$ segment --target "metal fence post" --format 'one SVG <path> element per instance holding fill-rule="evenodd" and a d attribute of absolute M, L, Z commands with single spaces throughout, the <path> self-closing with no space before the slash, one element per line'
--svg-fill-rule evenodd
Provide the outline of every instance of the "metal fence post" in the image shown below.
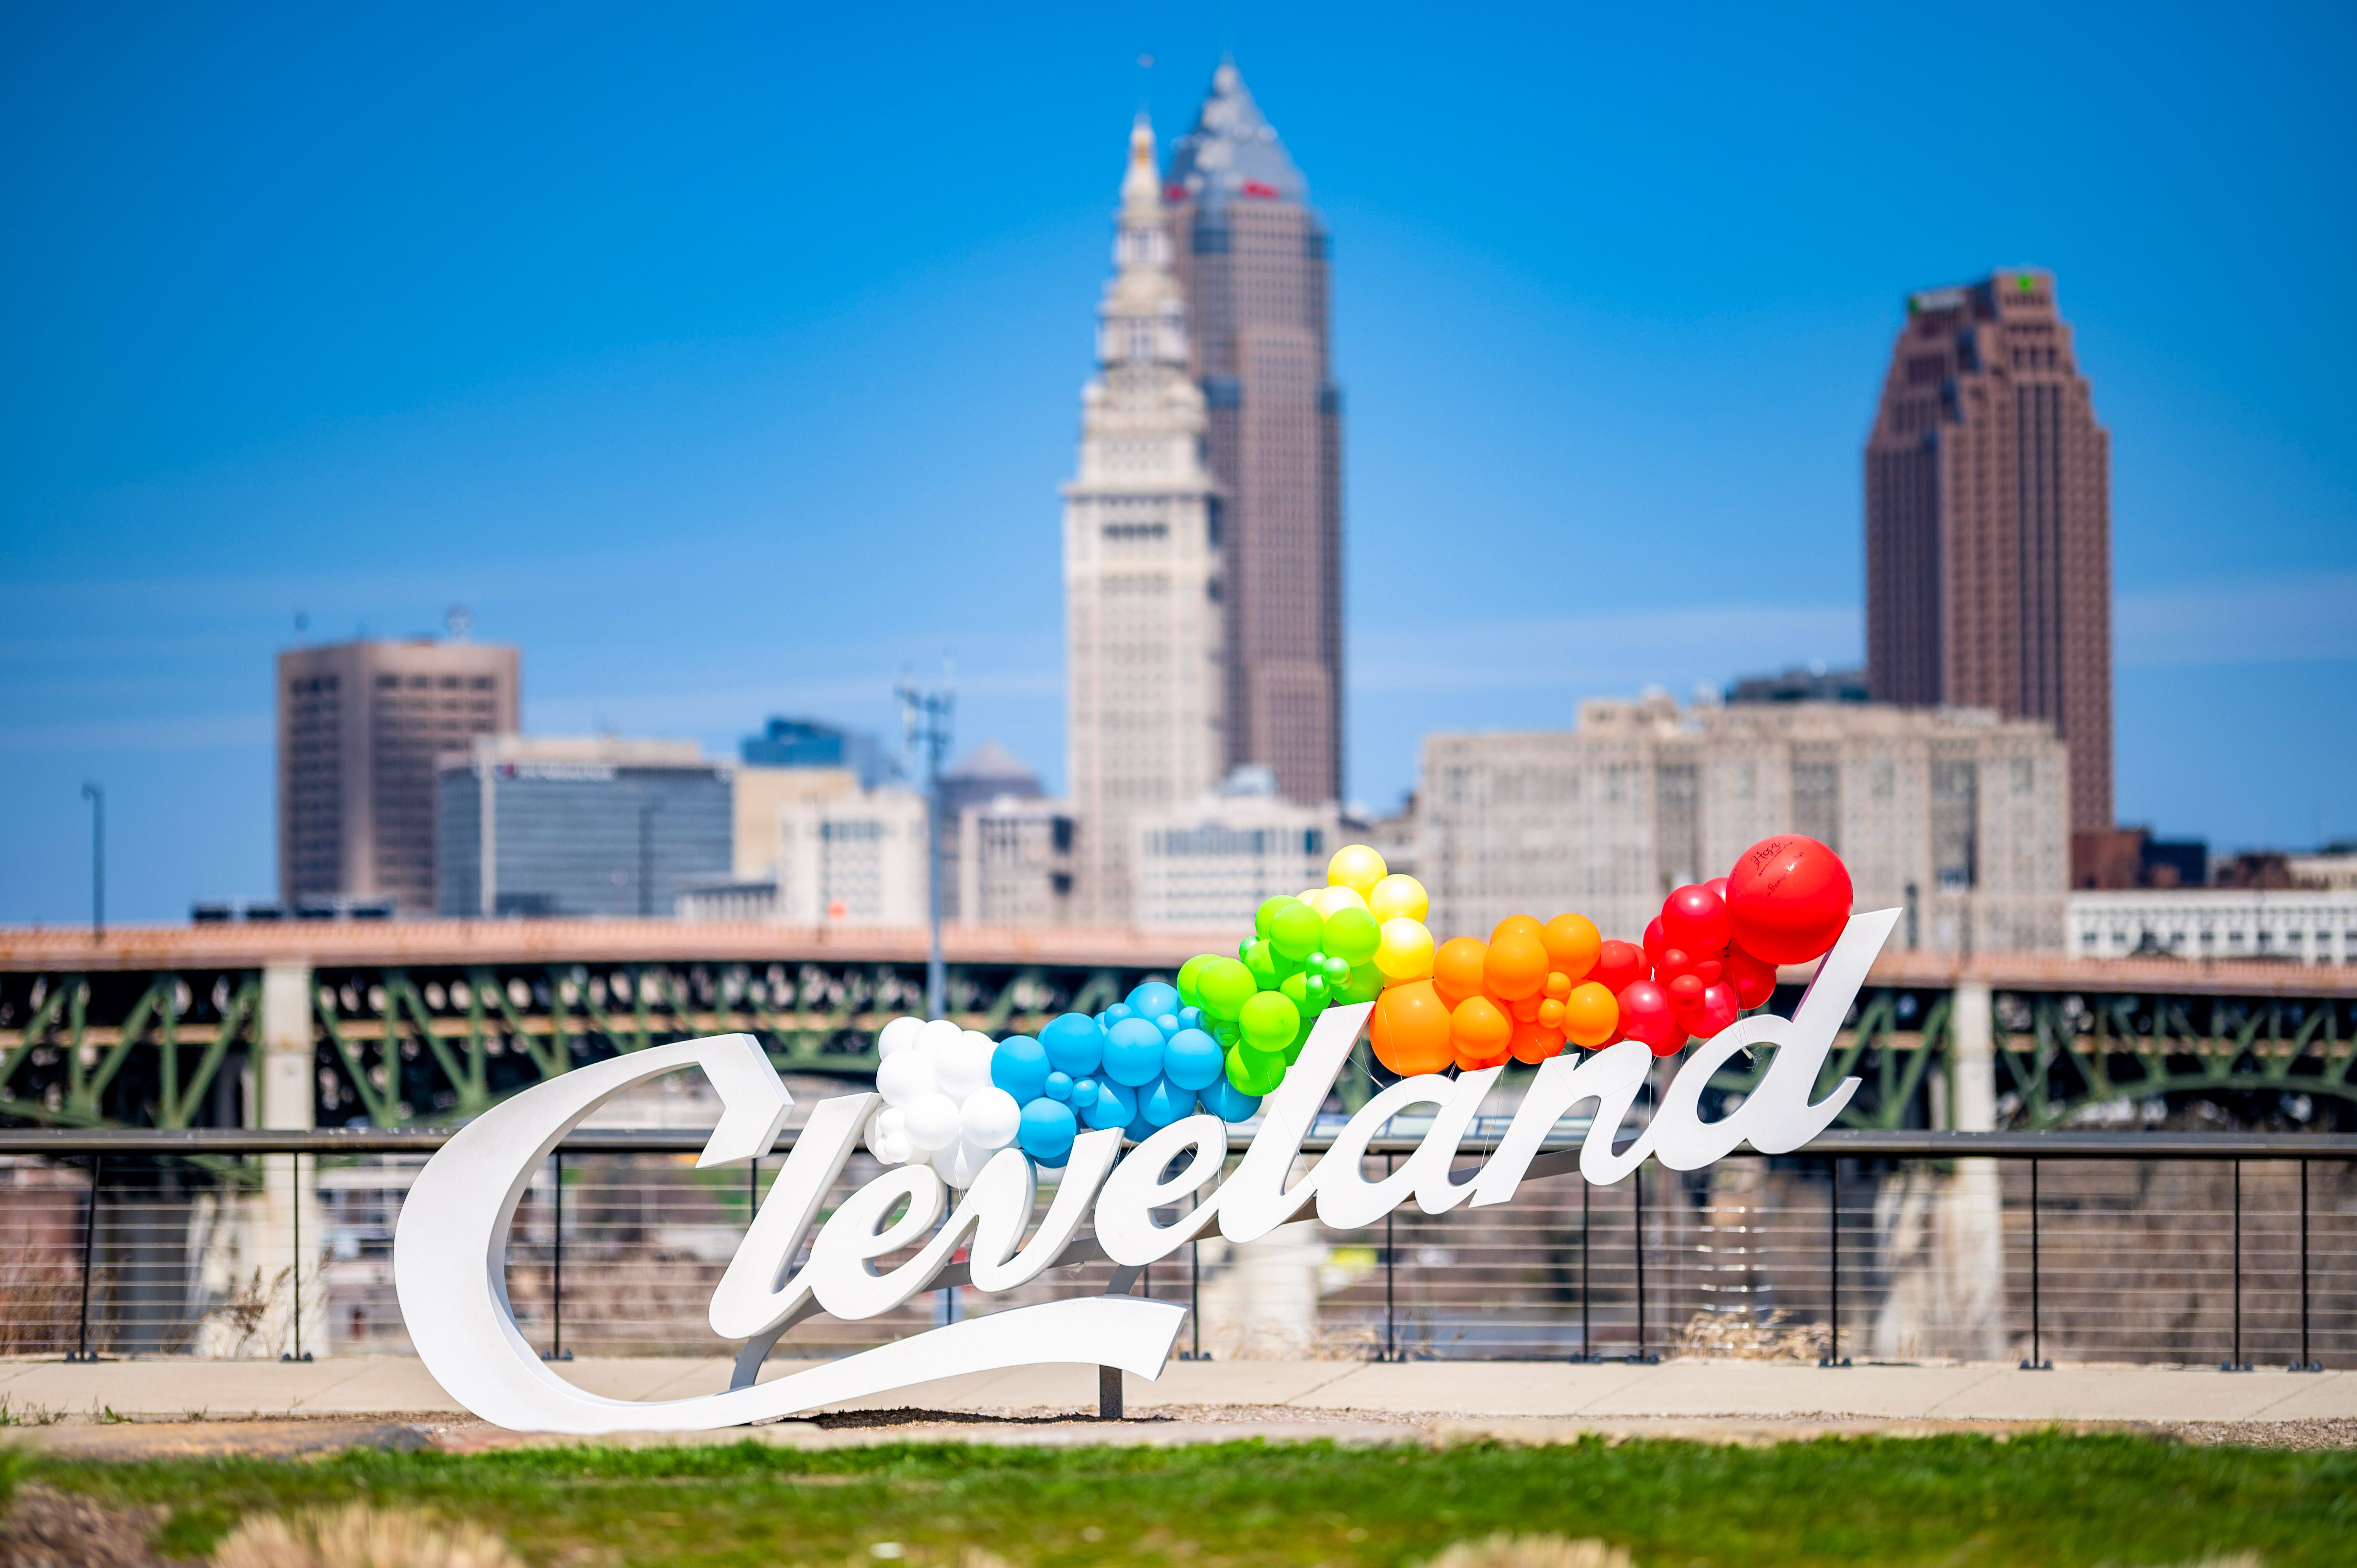
<path fill-rule="evenodd" d="M 1590 1325 L 1590 1273 L 1589 1269 L 1591 1235 L 1590 1226 L 1592 1186 L 1583 1175 L 1580 1181 L 1582 1206 L 1582 1221 L 1580 1234 L 1580 1305 L 1582 1336 L 1579 1359 L 1587 1362 L 1596 1361 Z"/>
<path fill-rule="evenodd" d="M 2031 1346 L 2029 1357 L 2020 1363 L 2020 1369 L 2050 1369 L 2050 1362 L 2043 1359 L 2041 1338 L 2040 1161 L 2034 1156 L 2029 1159 L 2030 1193 L 2029 1199 L 2030 1226 Z"/>
<path fill-rule="evenodd" d="M 1643 1167 L 1641 1161 L 1634 1172 L 1634 1236 L 1636 1341 L 1635 1362 L 1642 1363 L 1648 1360 L 1646 1350 L 1646 1320 L 1644 1280 L 1644 1201 L 1642 1174 Z"/>
<path fill-rule="evenodd" d="M 292 1225 L 292 1351 L 282 1353 L 282 1362 L 303 1362 L 313 1359 L 302 1347 L 302 1309 L 301 1277 L 303 1260 L 300 1221 L 302 1193 L 300 1155 L 298 1151 L 290 1155 L 290 1193 Z"/>
<path fill-rule="evenodd" d="M 2311 1359 L 2309 1273 L 2309 1160 L 2302 1158 L 2298 1162 L 2299 1188 L 2299 1251 L 2298 1273 L 2300 1345 L 2298 1360 L 2295 1369 L 2304 1371 L 2321 1371 L 2320 1365 Z"/>
<path fill-rule="evenodd" d="M 543 1359 L 554 1361 L 571 1359 L 570 1353 L 564 1349 L 562 1340 L 563 1279 L 564 1157 L 561 1149 L 553 1153 L 554 1185 L 552 1239 L 552 1347 Z"/>
<path fill-rule="evenodd" d="M 1828 1293 L 1828 1319 L 1829 1334 L 1828 1353 L 1819 1363 L 1821 1367 L 1837 1368 L 1844 1365 L 1839 1348 L 1840 1216 L 1839 1189 L 1839 1158 L 1835 1156 L 1828 1159 L 1829 1188 L 1828 1219 L 1829 1261 Z"/>
<path fill-rule="evenodd" d="M 2252 1369 L 2243 1353 L 2242 1246 L 2242 1205 L 2241 1160 L 2229 1161 L 2232 1174 L 2233 1210 L 2231 1248 L 2232 1257 L 2232 1306 L 2233 1343 L 2230 1359 L 2220 1369 L 2230 1371 L 2247 1371 Z"/>
<path fill-rule="evenodd" d="M 91 1276 L 94 1262 L 95 1219 L 102 1165 L 102 1155 L 93 1155 L 91 1160 L 91 1182 L 86 1197 L 78 1339 L 78 1348 L 64 1359 L 69 1362 L 90 1362 L 96 1359 L 91 1348 L 89 1324 Z"/>
<path fill-rule="evenodd" d="M 1401 1359 L 1397 1350 L 1395 1318 L 1395 1244 L 1393 1210 L 1387 1209 L 1384 1216 L 1383 1262 L 1384 1273 L 1384 1362 L 1395 1362 Z M 1385 1156 L 1387 1180 L 1394 1169 L 1396 1157 L 1387 1153 Z"/>

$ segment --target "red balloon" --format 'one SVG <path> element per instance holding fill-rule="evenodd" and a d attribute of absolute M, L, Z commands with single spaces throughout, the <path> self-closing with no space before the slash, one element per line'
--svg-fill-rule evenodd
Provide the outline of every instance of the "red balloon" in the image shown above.
<path fill-rule="evenodd" d="M 1699 1002 L 1706 989 L 1705 983 L 1698 976 L 1689 972 L 1679 974 L 1668 981 L 1664 988 L 1671 999 L 1674 1008 L 1691 1005 Z"/>
<path fill-rule="evenodd" d="M 1618 940 L 1606 940 L 1601 945 L 1596 965 L 1589 977 L 1618 995 L 1631 984 L 1645 978 L 1648 967 L 1646 956 L 1636 945 Z"/>
<path fill-rule="evenodd" d="M 1837 855 L 1824 844 L 1803 835 L 1786 834 L 1761 841 L 1745 853 L 1730 875 L 1728 904 L 1734 942 L 1759 958 L 1780 963 L 1803 963 L 1823 955 L 1838 939 L 1852 908 L 1853 889 L 1849 875 Z"/>
<path fill-rule="evenodd" d="M 1763 1005 L 1771 998 L 1777 981 L 1776 967 L 1740 948 L 1731 948 L 1725 961 L 1725 979 L 1734 987 L 1740 1007 L 1750 1008 Z"/>
<path fill-rule="evenodd" d="M 1694 960 L 1682 949 L 1673 946 L 1664 949 L 1653 958 L 1653 979 L 1665 985 L 1674 978 L 1691 972 L 1694 968 Z"/>
<path fill-rule="evenodd" d="M 1660 919 L 1669 944 L 1698 959 L 1716 958 L 1724 952 L 1730 940 L 1730 929 L 1725 900 L 1704 885 L 1690 885 L 1674 890 L 1664 903 Z"/>
<path fill-rule="evenodd" d="M 1724 976 L 1725 969 L 1724 961 L 1717 957 L 1694 963 L 1687 972 L 1698 977 L 1706 985 L 1717 983 Z"/>
<path fill-rule="evenodd" d="M 1670 946 L 1663 921 L 1657 917 L 1648 924 L 1643 935 L 1643 950 L 1649 960 L 1658 965 L 1662 952 Z"/>
<path fill-rule="evenodd" d="M 1700 1039 L 1711 1038 L 1737 1021 L 1739 1012 L 1737 995 L 1732 987 L 1722 982 L 1698 990 L 1692 1001 L 1673 997 L 1673 1015 L 1678 1026 L 1687 1033 Z"/>
<path fill-rule="evenodd" d="M 1724 902 L 1728 896 L 1729 879 L 1724 876 L 1711 878 L 1701 885 L 1715 894 Z"/>
<path fill-rule="evenodd" d="M 1669 995 L 1659 986 L 1648 981 L 1637 981 L 1620 994 L 1621 1031 L 1629 1037 L 1645 1042 L 1656 1057 L 1672 1054 L 1684 1044 L 1685 1036 L 1674 1016 Z"/>

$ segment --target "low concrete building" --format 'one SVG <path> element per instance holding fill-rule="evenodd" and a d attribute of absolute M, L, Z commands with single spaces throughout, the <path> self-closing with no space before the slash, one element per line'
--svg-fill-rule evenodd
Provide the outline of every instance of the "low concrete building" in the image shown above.
<path fill-rule="evenodd" d="M 792 801 L 780 808 L 773 917 L 787 923 L 906 927 L 924 924 L 928 918 L 927 811 L 923 796 L 909 789 L 889 786 L 849 798 Z"/>
<path fill-rule="evenodd" d="M 1745 847 L 1777 832 L 1802 832 L 1832 845 L 1850 867 L 1859 908 L 1902 907 L 1908 911 L 1893 946 L 1939 951 L 2061 950 L 2069 861 L 2067 754 L 2046 725 L 1978 713 L 1824 701 L 1681 707 L 1666 695 L 1583 703 L 1577 729 L 1569 732 L 1433 735 L 1426 740 L 1417 804 L 1420 836 L 1416 873 L 1432 897 L 1435 936 L 1487 935 L 1504 916 L 1582 911 L 1609 935 L 1635 940 L 1673 887 L 1726 874 Z"/>
<path fill-rule="evenodd" d="M 1269 897 L 1324 886 L 1327 861 L 1341 843 L 1340 812 L 1334 804 L 1302 805 L 1279 799 L 1273 772 L 1265 768 L 1239 768 L 1217 791 L 1188 806 L 1141 814 L 1135 822 L 1132 859 L 1135 874 L 1132 921 L 1140 929 L 1248 930 L 1259 904 Z"/>
<path fill-rule="evenodd" d="M 733 875 L 737 881 L 753 882 L 773 879 L 780 841 L 781 811 L 789 804 L 842 800 L 857 796 L 861 788 L 858 775 L 848 768 L 797 765 L 770 767 L 740 764 L 735 771 L 734 788 Z"/>
<path fill-rule="evenodd" d="M 2085 959 L 2158 954 L 2192 959 L 2279 959 L 2301 963 L 2357 963 L 2357 890 L 2210 888 L 2072 892 L 2067 908 L 2070 954 Z"/>
<path fill-rule="evenodd" d="M 945 890 L 946 918 L 972 924 L 1041 926 L 1069 926 L 1073 917 L 1075 819 L 1067 801 L 1003 796 L 986 804 L 968 805 L 958 816 L 954 834 L 953 882 Z"/>

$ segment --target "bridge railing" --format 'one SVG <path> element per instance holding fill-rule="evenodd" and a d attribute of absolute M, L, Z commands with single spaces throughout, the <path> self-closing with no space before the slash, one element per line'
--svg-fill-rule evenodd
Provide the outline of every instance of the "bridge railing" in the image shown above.
<path fill-rule="evenodd" d="M 1581 1126 L 1566 1122 L 1512 1204 L 1427 1216 L 1412 1206 L 1363 1232 L 1293 1226 L 1244 1248 L 1206 1241 L 1150 1270 L 1142 1288 L 1189 1308 L 1179 1348 L 1217 1357 L 1619 1359 L 1730 1357 L 1840 1366 L 1875 1361 L 2136 1362 L 2227 1367 L 2357 1367 L 2357 1137 L 2326 1134 L 1834 1132 L 1791 1157 L 1739 1156 L 1684 1176 L 1652 1166 L 1609 1187 L 1571 1175 Z M 393 1226 L 414 1171 L 448 1133 L 431 1130 L 264 1133 L 152 1129 L 0 1131 L 0 1353 L 74 1358 L 136 1355 L 289 1358 L 407 1351 L 390 1273 Z M 703 1131 L 576 1132 L 534 1176 L 518 1214 L 506 1279 L 524 1332 L 549 1356 L 728 1353 L 704 1324 L 705 1303 L 781 1162 L 782 1149 L 748 1169 L 694 1169 Z M 787 1338 L 780 1357 L 834 1356 L 976 1312 L 1107 1288 L 1106 1264 L 1064 1268 L 1019 1293 L 936 1292 L 877 1320 L 813 1319 Z M 1422 1128 L 1404 1121 L 1370 1147 L 1366 1174 L 1379 1176 L 1415 1146 Z M 1481 1122 L 1466 1138 L 1461 1164 L 1474 1165 L 1504 1126 Z M 865 1154 L 845 1172 L 845 1191 L 876 1174 Z M 1340 1123 L 1330 1117 L 1304 1147 L 1322 1153 Z"/>

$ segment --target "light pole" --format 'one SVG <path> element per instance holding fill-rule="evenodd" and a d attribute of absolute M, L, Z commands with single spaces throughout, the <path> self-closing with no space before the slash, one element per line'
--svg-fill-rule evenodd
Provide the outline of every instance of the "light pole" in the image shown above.
<path fill-rule="evenodd" d="M 92 805 L 92 869 L 91 873 L 92 928 L 94 940 L 102 941 L 104 935 L 104 869 L 103 788 L 96 782 L 85 782 L 81 792 Z"/>
<path fill-rule="evenodd" d="M 941 773 L 942 761 L 951 738 L 954 700 L 950 682 L 953 666 L 944 660 L 942 688 L 933 692 L 922 692 L 906 679 L 895 689 L 903 711 L 905 745 L 924 747 L 926 766 L 927 846 L 929 940 L 926 994 L 927 1016 L 936 1019 L 944 1015 L 945 969 L 942 943 L 942 906 Z"/>

